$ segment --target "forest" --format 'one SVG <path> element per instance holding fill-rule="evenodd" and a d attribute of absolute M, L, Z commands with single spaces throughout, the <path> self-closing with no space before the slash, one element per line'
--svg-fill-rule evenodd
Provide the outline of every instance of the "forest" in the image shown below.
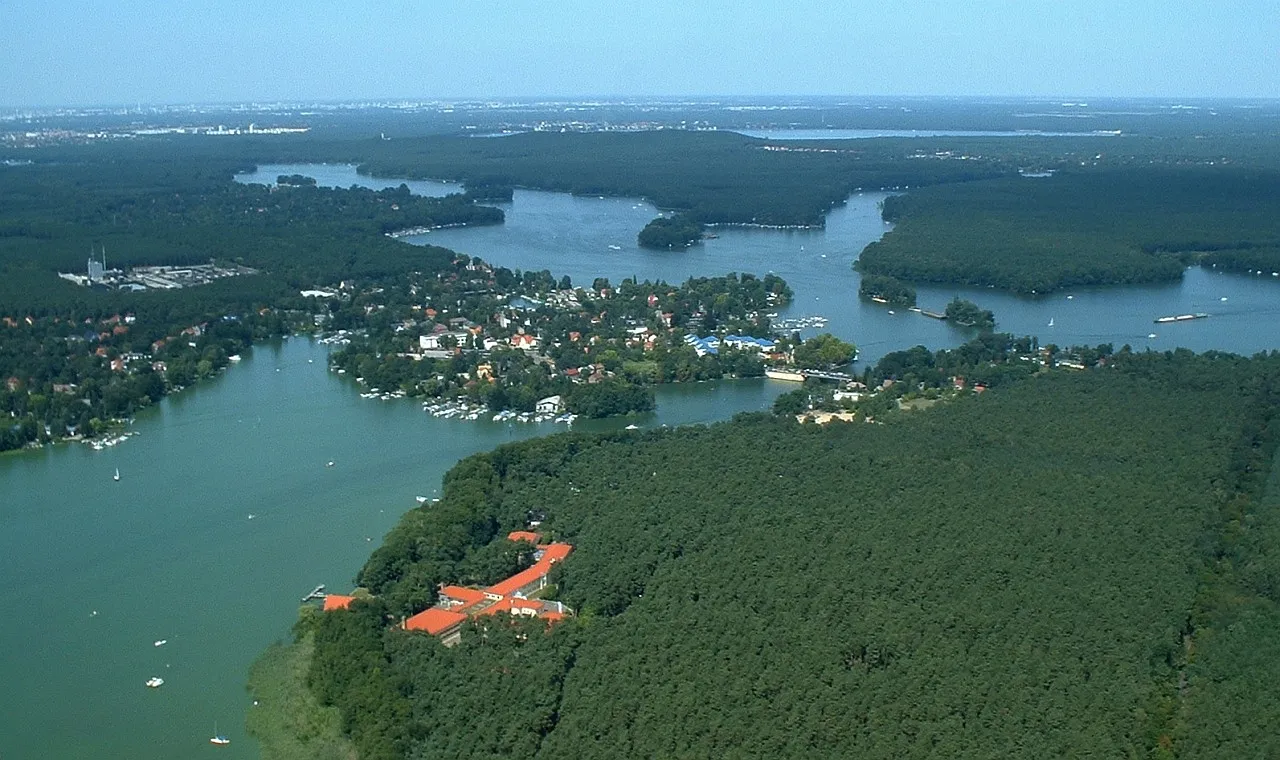
<path fill-rule="evenodd" d="M 897 226 L 863 251 L 856 265 L 860 272 L 919 282 L 942 282 L 994 287 L 1024 293 L 1044 293 L 1072 286 L 1177 281 L 1184 267 L 1200 261 L 1226 269 L 1274 271 L 1280 264 L 1280 171 L 1235 167 L 1163 167 L 1062 171 L 1051 177 L 1017 177 L 965 184 L 923 188 L 884 200 L 884 218 Z"/>
<path fill-rule="evenodd" d="M 442 502 L 407 513 L 357 578 L 374 596 L 343 611 L 305 617 L 298 634 L 315 648 L 307 683 L 322 704 L 336 706 L 361 758 L 558 757 L 1074 757 L 1233 758 L 1276 754 L 1280 578 L 1274 491 L 1280 356 L 1121 352 L 1093 370 L 1040 372 L 930 410 L 889 415 L 879 424 L 799 425 L 785 419 L 751 414 L 717 426 L 602 435 L 566 434 L 514 444 L 465 459 L 446 476 Z M 556 595 L 578 615 L 549 629 L 539 622 L 472 625 L 453 649 L 390 624 L 432 603 L 437 584 L 461 578 L 472 556 L 530 521 L 576 550 L 553 574 Z"/>
<path fill-rule="evenodd" d="M 530 133 L 489 140 L 445 136 L 399 141 L 392 147 L 368 146 L 360 171 L 387 177 L 453 179 L 467 183 L 497 183 L 581 194 L 646 198 L 660 208 L 679 211 L 692 223 L 823 226 L 825 213 L 857 190 L 964 181 L 1015 174 L 1017 165 L 999 156 L 973 161 L 907 160 L 921 145 L 902 142 L 862 141 L 800 147 L 726 132 L 655 131 L 651 132 L 570 134 Z"/>

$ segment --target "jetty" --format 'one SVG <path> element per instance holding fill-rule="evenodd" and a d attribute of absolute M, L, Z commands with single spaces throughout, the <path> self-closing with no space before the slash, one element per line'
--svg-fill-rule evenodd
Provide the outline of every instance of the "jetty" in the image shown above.
<path fill-rule="evenodd" d="M 327 595 L 325 592 L 326 587 L 323 583 L 315 587 L 311 592 L 302 598 L 302 603 L 306 603 L 313 600 L 323 600 Z"/>
<path fill-rule="evenodd" d="M 921 309 L 919 313 L 927 317 L 928 317 L 940 320 L 947 320 L 948 318 L 946 314 L 928 310 Z"/>

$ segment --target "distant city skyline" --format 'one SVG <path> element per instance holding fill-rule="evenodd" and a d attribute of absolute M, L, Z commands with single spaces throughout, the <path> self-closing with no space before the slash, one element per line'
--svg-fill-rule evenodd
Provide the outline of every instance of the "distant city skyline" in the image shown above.
<path fill-rule="evenodd" d="M 0 5 L 0 107 L 38 107 L 190 103 L 387 101 L 477 98 L 770 96 L 779 95 L 1069 97 L 1276 98 L 1280 94 L 1280 2 L 1257 0 L 1130 2 L 1024 0 L 853 2 L 758 0 L 752 3 L 594 0 L 478 2 L 471 0 L 392 0 L 365 7 L 328 0 L 256 2 L 245 0 L 194 0 L 182 3 L 123 0 L 107 5 L 79 0 L 12 0 Z"/>

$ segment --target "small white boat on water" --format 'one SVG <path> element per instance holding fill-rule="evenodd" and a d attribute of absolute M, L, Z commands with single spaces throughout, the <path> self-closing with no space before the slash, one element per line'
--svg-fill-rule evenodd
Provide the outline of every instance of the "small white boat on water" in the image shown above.
<path fill-rule="evenodd" d="M 222 746 L 229 745 L 230 743 L 230 739 L 224 735 L 220 734 L 217 729 L 216 722 L 215 727 L 214 736 L 209 740 L 211 744 Z"/>
<path fill-rule="evenodd" d="M 640 428 L 636 425 L 634 424 L 630 424 L 623 429 L 628 430 L 637 430 Z"/>
<path fill-rule="evenodd" d="M 167 639 L 160 639 L 162 640 L 157 640 L 153 643 L 155 647 L 160 647 L 166 644 L 167 644 Z"/>
<path fill-rule="evenodd" d="M 415 497 L 417 503 L 420 504 L 426 503 L 428 501 L 428 497 L 422 496 Z"/>
<path fill-rule="evenodd" d="M 161 677 L 152 677 L 145 682 L 145 685 L 150 688 L 157 688 L 163 685 L 164 681 Z"/>
<path fill-rule="evenodd" d="M 115 481 L 119 481 L 121 476 L 118 468 L 116 468 L 113 476 L 113 480 Z"/>
<path fill-rule="evenodd" d="M 621 250 L 621 246 L 620 246 L 612 244 L 607 247 L 611 250 L 612 250 L 616 251 Z"/>

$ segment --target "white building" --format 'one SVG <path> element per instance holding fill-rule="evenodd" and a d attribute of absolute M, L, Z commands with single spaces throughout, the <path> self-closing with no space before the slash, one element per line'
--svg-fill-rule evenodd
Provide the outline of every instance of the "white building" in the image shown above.
<path fill-rule="evenodd" d="M 562 412 L 564 407 L 562 398 L 559 394 L 538 400 L 535 406 L 535 412 L 539 414 L 558 414 Z"/>

